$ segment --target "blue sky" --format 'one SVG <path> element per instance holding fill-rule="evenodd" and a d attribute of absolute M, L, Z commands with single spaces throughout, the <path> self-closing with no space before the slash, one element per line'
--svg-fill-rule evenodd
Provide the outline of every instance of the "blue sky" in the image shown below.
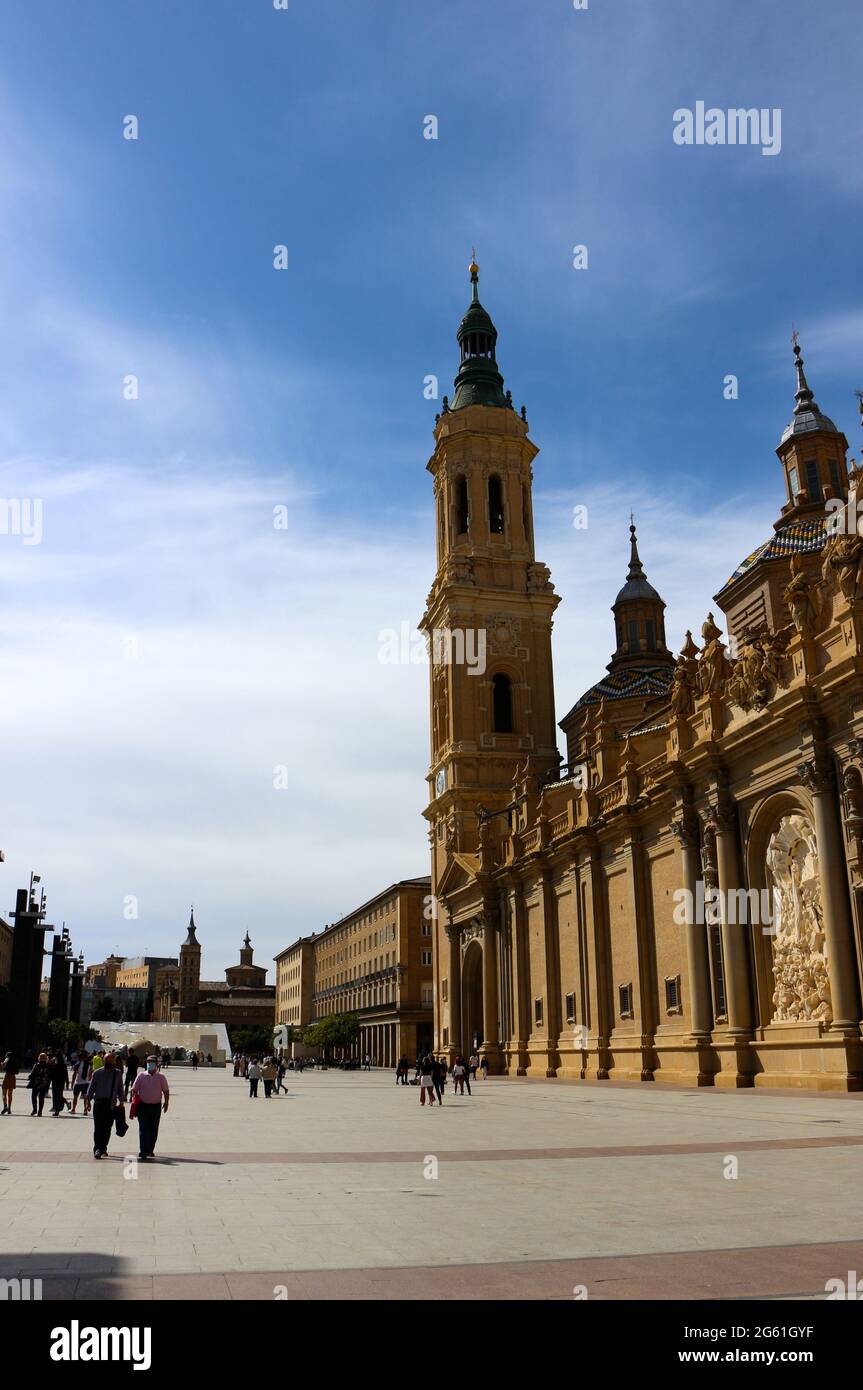
<path fill-rule="evenodd" d="M 427 754 L 425 669 L 380 666 L 378 632 L 419 618 L 434 566 L 428 459 L 435 405 L 421 389 L 432 372 L 447 392 L 456 366 L 455 328 L 469 298 L 466 264 L 476 242 L 483 300 L 499 326 L 499 364 L 541 450 L 536 469 L 538 549 L 564 598 L 555 623 L 558 715 L 601 673 L 611 645 L 610 605 L 626 566 L 629 505 L 636 509 L 646 570 L 667 599 L 670 641 L 697 626 L 735 563 L 768 533 L 782 500 L 775 446 L 794 401 L 789 335 L 795 321 L 818 402 L 860 449 L 853 390 L 862 385 L 860 5 L 836 0 L 817 13 L 801 0 L 694 6 L 690 0 L 591 0 L 585 12 L 564 1 L 292 0 L 284 13 L 265 0 L 169 0 L 42 7 L 9 0 L 0 17 L 0 322 L 0 473 L 2 496 L 43 499 L 43 543 L 0 535 L 5 902 L 33 866 L 86 954 L 174 950 L 194 899 L 210 977 L 234 959 L 247 926 L 261 958 L 427 864 L 422 802 Z M 672 140 L 674 110 L 705 104 L 782 109 L 782 149 L 774 158 L 753 147 L 678 147 Z M 589 504 L 589 530 L 572 530 L 572 507 Z M 273 532 L 272 506 L 289 507 L 288 532 Z M 274 244 L 289 246 L 289 270 L 273 271 Z M 572 269 L 573 245 L 588 245 L 589 270 Z M 739 376 L 739 400 L 722 399 L 725 374 Z M 139 140 L 121 138 L 126 114 L 140 118 Z M 123 400 L 123 377 L 138 376 L 140 399 Z M 275 765 L 288 768 L 287 791 L 272 788 Z M 438 140 L 423 139 L 425 116 L 438 117 Z"/>

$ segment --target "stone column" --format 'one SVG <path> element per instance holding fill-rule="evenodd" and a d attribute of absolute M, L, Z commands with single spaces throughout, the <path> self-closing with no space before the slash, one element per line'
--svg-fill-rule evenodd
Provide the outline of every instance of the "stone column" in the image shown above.
<path fill-rule="evenodd" d="M 543 864 L 541 870 L 541 890 L 543 907 L 544 937 L 545 992 L 546 996 L 545 1027 L 547 1042 L 547 1058 L 546 1077 L 556 1077 L 559 1060 L 558 1050 L 561 1030 L 560 965 L 557 914 L 557 903 L 553 885 L 551 871 L 547 864 Z"/>
<path fill-rule="evenodd" d="M 720 911 L 720 932 L 722 944 L 729 1033 L 742 1037 L 752 1034 L 753 1021 L 748 942 L 748 907 L 742 908 L 739 898 L 735 899 L 739 909 L 734 916 L 743 916 L 743 921 L 729 922 L 729 898 L 742 886 L 738 845 L 738 823 L 736 802 L 726 793 L 721 791 L 711 809 L 711 821 L 715 830 Z"/>
<path fill-rule="evenodd" d="M 448 1050 L 451 1061 L 462 1049 L 461 954 L 460 935 L 460 928 L 451 924 L 445 928 L 447 940 Z"/>
<path fill-rule="evenodd" d="M 836 798 L 834 767 L 827 755 L 799 765 L 798 772 L 812 795 L 819 868 L 828 972 L 830 983 L 833 1018 L 830 1029 L 859 1035 L 860 1005 L 857 970 L 845 866 L 845 849 Z"/>
<path fill-rule="evenodd" d="M 529 968 L 527 944 L 527 929 L 523 887 L 520 877 L 514 874 L 510 879 L 512 935 L 512 987 L 514 1014 L 515 1045 L 518 1058 L 516 1068 L 517 1074 L 525 1075 L 528 1061 L 528 1043 L 531 1032 L 531 1019 L 529 999 Z"/>
<path fill-rule="evenodd" d="M 697 919 L 704 914 L 698 909 L 704 898 L 696 891 L 701 870 L 699 847 L 699 823 L 697 814 L 690 808 L 685 808 L 672 826 L 681 846 L 683 885 L 688 894 L 686 930 L 687 971 L 691 1018 L 691 1035 L 700 1041 L 709 1041 L 713 1022 L 710 981 L 710 967 L 706 921 Z"/>
<path fill-rule="evenodd" d="M 484 1036 L 483 1051 L 489 1054 L 490 1066 L 497 1057 L 499 1052 L 498 1032 L 499 1028 L 498 989 L 497 914 L 496 903 L 493 899 L 483 901 L 483 962 L 483 1028 Z"/>

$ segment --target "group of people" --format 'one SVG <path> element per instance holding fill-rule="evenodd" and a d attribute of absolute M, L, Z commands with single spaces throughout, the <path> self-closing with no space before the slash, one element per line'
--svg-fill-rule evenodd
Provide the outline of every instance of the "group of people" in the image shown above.
<path fill-rule="evenodd" d="M 233 1058 L 234 1075 L 249 1080 L 249 1098 L 257 1098 L 259 1083 L 263 1081 L 265 1098 L 269 1098 L 283 1090 L 287 1095 L 288 1087 L 283 1083 L 288 1065 L 284 1057 L 268 1056 L 261 1058 L 239 1054 Z"/>
<path fill-rule="evenodd" d="M 427 1094 L 429 1105 L 442 1104 L 448 1076 L 452 1077 L 455 1094 L 464 1094 L 466 1086 L 468 1095 L 472 1095 L 471 1080 L 475 1081 L 478 1070 L 486 1080 L 488 1073 L 488 1060 L 484 1055 L 481 1059 L 474 1051 L 467 1060 L 459 1053 L 450 1067 L 445 1058 L 438 1058 L 431 1054 L 416 1058 L 414 1084 L 418 1084 L 421 1105 L 425 1105 Z M 411 1065 L 405 1057 L 401 1057 L 396 1066 L 396 1084 L 408 1084 Z"/>
<path fill-rule="evenodd" d="M 121 1137 L 128 1132 L 124 1105 L 131 1099 L 130 1117 L 139 1119 L 139 1159 L 153 1158 L 162 1111 L 167 1112 L 170 1092 L 161 1068 L 163 1059 L 155 1054 L 147 1057 L 145 1063 L 130 1049 L 115 1051 L 103 1049 L 89 1053 L 84 1049 L 73 1050 L 67 1058 L 61 1048 L 49 1048 L 37 1054 L 25 1084 L 31 1095 L 31 1117 L 41 1117 L 50 1091 L 52 1116 L 58 1117 L 67 1109 L 73 1116 L 81 1103 L 84 1116 L 92 1113 L 94 1130 L 93 1145 L 94 1158 L 101 1159 L 107 1154 L 110 1137 L 113 1130 Z M 19 1068 L 15 1056 L 10 1052 L 4 1056 L 2 1071 L 2 1115 L 11 1115 Z M 71 1103 L 64 1093 L 72 1086 Z"/>

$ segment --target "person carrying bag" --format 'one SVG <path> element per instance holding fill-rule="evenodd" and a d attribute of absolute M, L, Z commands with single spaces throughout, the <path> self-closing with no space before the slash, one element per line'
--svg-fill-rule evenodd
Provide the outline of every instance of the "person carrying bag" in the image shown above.
<path fill-rule="evenodd" d="M 107 1154 L 109 1141 L 118 1108 L 122 1111 L 122 1119 L 116 1128 L 119 1136 L 126 1132 L 125 1120 L 123 1076 L 114 1056 L 110 1054 L 105 1057 L 103 1067 L 93 1072 L 87 1092 L 87 1098 L 92 1101 L 92 1108 L 94 1128 L 94 1158 L 100 1159 Z"/>

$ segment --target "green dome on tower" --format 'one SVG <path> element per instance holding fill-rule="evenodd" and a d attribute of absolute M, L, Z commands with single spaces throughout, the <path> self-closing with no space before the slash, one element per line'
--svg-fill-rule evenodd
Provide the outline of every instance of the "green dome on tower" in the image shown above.
<path fill-rule="evenodd" d="M 455 394 L 450 409 L 455 410 L 471 405 L 488 405 L 512 409 L 511 398 L 504 393 L 502 376 L 498 369 L 495 355 L 497 331 L 490 316 L 478 299 L 478 282 L 479 268 L 473 258 L 469 267 L 472 285 L 472 300 L 459 326 L 457 338 L 461 352 L 461 364 L 455 380 Z"/>

